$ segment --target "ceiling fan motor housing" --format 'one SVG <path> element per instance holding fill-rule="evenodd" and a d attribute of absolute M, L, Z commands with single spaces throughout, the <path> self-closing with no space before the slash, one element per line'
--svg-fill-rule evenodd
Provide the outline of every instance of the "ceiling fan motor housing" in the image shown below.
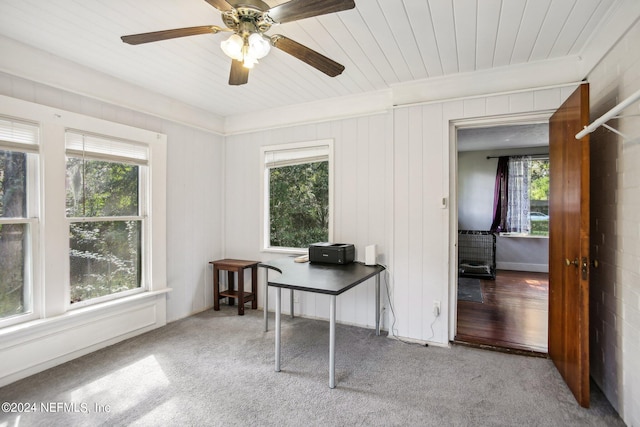
<path fill-rule="evenodd" d="M 230 10 L 223 13 L 222 16 L 223 21 L 226 26 L 234 31 L 246 36 L 253 32 L 263 33 L 269 30 L 274 23 L 267 13 L 253 7 L 238 7 L 240 8 Z"/>

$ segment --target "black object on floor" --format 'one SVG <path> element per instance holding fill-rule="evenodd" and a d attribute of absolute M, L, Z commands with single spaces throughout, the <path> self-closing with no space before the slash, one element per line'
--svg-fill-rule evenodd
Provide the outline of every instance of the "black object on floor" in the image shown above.
<path fill-rule="evenodd" d="M 458 300 L 465 301 L 483 303 L 483 295 L 482 295 L 480 279 L 475 278 L 459 277 L 458 280 Z"/>

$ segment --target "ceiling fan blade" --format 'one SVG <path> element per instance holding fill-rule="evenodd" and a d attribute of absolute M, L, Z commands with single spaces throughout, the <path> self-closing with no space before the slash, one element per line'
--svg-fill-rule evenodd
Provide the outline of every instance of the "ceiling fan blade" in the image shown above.
<path fill-rule="evenodd" d="M 121 38 L 123 42 L 134 45 L 163 40 L 188 36 L 204 34 L 214 34 L 223 31 L 230 31 L 230 30 L 215 26 L 198 26 L 196 27 L 192 27 L 159 31 L 123 36 Z"/>
<path fill-rule="evenodd" d="M 242 85 L 248 82 L 249 69 L 244 66 L 242 61 L 232 60 L 232 62 L 229 79 L 229 85 Z"/>
<path fill-rule="evenodd" d="M 337 12 L 354 8 L 355 4 L 354 0 L 326 0 L 320 1 L 298 0 L 292 0 L 277 6 L 269 10 L 268 14 L 275 22 L 282 23 L 293 21 L 325 14 Z"/>
<path fill-rule="evenodd" d="M 230 5 L 227 1 L 223 0 L 204 0 L 212 6 L 221 11 L 228 11 L 233 9 L 232 5 Z"/>
<path fill-rule="evenodd" d="M 289 54 L 310 65 L 331 77 L 335 77 L 343 72 L 345 68 L 344 66 L 317 52 L 301 44 L 281 35 L 275 35 L 270 39 L 273 46 Z"/>

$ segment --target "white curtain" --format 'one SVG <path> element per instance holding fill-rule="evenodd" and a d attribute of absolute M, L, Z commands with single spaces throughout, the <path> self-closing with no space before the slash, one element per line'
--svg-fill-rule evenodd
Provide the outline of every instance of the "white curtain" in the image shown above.
<path fill-rule="evenodd" d="M 529 196 L 530 180 L 530 156 L 511 156 L 509 160 L 508 173 L 508 204 L 506 226 L 508 232 L 517 233 L 529 233 L 531 229 L 529 213 L 530 213 L 530 200 Z"/>

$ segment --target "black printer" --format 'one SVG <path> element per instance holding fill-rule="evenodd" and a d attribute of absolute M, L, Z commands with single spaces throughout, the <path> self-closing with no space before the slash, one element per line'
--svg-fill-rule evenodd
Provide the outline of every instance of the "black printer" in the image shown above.
<path fill-rule="evenodd" d="M 320 242 L 309 245 L 309 261 L 313 263 L 345 264 L 353 262 L 355 255 L 355 249 L 353 244 L 352 244 Z"/>

